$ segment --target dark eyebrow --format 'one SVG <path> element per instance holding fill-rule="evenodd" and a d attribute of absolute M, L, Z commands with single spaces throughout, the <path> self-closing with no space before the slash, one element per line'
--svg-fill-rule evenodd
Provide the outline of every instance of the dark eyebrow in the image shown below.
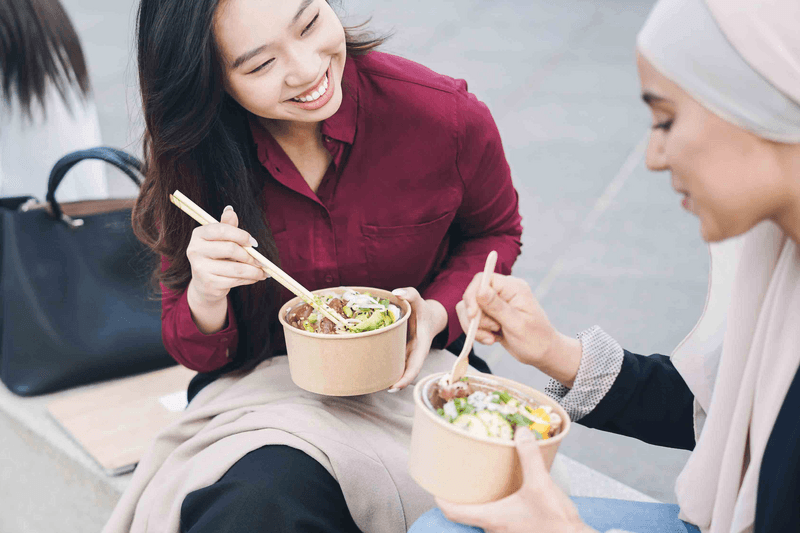
<path fill-rule="evenodd" d="M 235 60 L 231 66 L 232 70 L 236 70 L 249 60 L 263 52 L 270 45 L 263 45 L 246 53 L 240 56 Z"/>
<path fill-rule="evenodd" d="M 261 53 L 268 48 L 271 44 L 266 44 L 240 55 L 232 64 L 231 69 L 236 70 L 248 61 Z M 303 0 L 300 5 L 298 10 L 292 20 L 291 24 L 295 24 L 302 16 L 305 11 L 315 0 Z"/>
<path fill-rule="evenodd" d="M 658 103 L 669 102 L 669 100 L 663 97 L 657 95 L 650 92 L 644 92 L 642 95 L 642 99 L 645 103 L 649 105 L 653 105 Z"/>

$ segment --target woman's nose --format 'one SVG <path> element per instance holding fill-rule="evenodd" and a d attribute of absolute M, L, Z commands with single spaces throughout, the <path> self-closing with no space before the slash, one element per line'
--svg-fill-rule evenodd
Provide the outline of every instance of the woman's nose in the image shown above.
<path fill-rule="evenodd" d="M 291 87 L 301 88 L 309 86 L 318 80 L 320 74 L 321 58 L 317 50 L 304 47 L 299 47 L 290 54 L 289 60 L 290 62 L 285 80 L 286 84 Z"/>
<path fill-rule="evenodd" d="M 663 139 L 657 138 L 655 137 L 664 137 L 658 132 L 653 132 L 650 136 L 645 159 L 645 163 L 647 168 L 652 171 L 663 171 L 669 169 L 666 160 L 666 151 Z"/>

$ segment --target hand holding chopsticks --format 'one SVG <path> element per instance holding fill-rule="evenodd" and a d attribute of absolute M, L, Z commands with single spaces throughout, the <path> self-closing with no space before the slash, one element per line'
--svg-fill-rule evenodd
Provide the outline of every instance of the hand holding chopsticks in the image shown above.
<path fill-rule="evenodd" d="M 338 326 L 346 330 L 347 326 L 343 319 L 327 305 L 316 299 L 312 293 L 253 248 L 248 246 L 243 246 L 244 250 L 260 264 L 262 268 L 274 279 L 316 310 L 323 316 Z M 182 193 L 176 190 L 174 194 L 170 196 L 170 201 L 200 224 L 205 225 L 219 222 Z"/>

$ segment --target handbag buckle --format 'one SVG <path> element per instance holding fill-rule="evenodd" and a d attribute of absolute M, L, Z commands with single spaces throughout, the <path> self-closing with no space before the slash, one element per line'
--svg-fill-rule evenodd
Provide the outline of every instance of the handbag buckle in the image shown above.
<path fill-rule="evenodd" d="M 62 212 L 61 215 L 61 220 L 67 224 L 70 228 L 74 229 L 80 227 L 84 225 L 83 219 L 74 219 L 66 214 Z"/>
<path fill-rule="evenodd" d="M 26 212 L 38 205 L 38 201 L 34 198 L 30 198 L 18 207 L 19 211 L 24 212 Z"/>

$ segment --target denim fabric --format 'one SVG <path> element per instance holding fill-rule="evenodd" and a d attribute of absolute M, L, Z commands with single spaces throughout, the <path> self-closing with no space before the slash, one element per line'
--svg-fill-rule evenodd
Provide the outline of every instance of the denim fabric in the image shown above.
<path fill-rule="evenodd" d="M 678 518 L 678 506 L 673 504 L 650 503 L 598 498 L 572 497 L 574 502 L 582 518 L 588 525 L 601 532 L 616 529 L 640 533 L 701 533 L 695 525 L 685 523 Z M 438 508 L 430 511 L 419 518 L 412 526 L 408 533 L 482 533 L 481 529 L 454 523 L 447 520 Z"/>

